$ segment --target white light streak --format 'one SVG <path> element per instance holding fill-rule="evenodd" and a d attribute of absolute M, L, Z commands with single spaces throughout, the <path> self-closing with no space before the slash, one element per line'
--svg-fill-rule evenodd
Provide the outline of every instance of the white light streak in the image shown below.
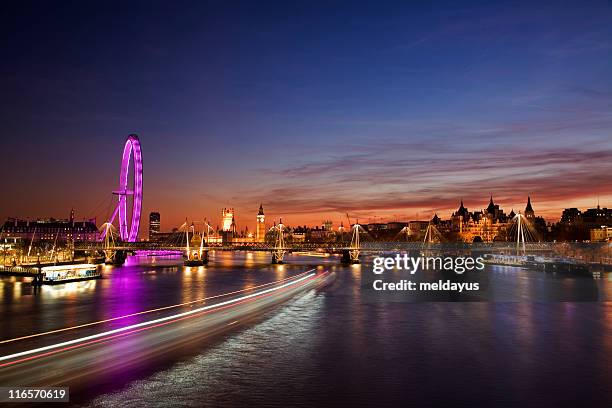
<path fill-rule="evenodd" d="M 247 299 L 259 296 L 263 294 L 270 293 L 295 284 L 310 278 L 317 274 L 311 273 L 294 281 L 286 283 L 277 287 L 268 289 L 212 305 L 206 306 L 188 311 L 165 317 L 143 322 L 120 328 L 96 334 L 46 346 L 0 357 L 0 361 L 4 361 L 45 351 L 80 343 L 91 340 L 141 327 L 147 326 L 190 315 L 215 308 L 235 303 Z"/>

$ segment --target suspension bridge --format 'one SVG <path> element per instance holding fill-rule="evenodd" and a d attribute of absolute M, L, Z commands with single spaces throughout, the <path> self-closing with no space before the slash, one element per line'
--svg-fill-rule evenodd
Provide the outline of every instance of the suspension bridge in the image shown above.
<path fill-rule="evenodd" d="M 191 266 L 207 265 L 209 259 L 208 255 L 210 251 L 261 251 L 271 253 L 271 264 L 282 264 L 287 254 L 296 252 L 318 254 L 337 254 L 342 256 L 341 262 L 347 264 L 358 264 L 361 252 L 375 252 L 388 249 L 384 246 L 362 247 L 360 236 L 364 229 L 358 224 L 353 224 L 350 243 L 287 242 L 285 238 L 285 226 L 281 221 L 269 230 L 273 238 L 272 242 L 259 242 L 234 240 L 230 242 L 209 242 L 210 232 L 212 228 L 206 221 L 202 231 L 196 231 L 194 224 L 184 223 L 168 238 L 160 242 L 140 241 L 124 241 L 119 239 L 119 234 L 115 226 L 108 221 L 101 227 L 103 238 L 100 242 L 82 242 L 73 244 L 76 250 L 104 253 L 105 261 L 110 264 L 121 264 L 125 261 L 127 253 L 148 252 L 154 254 L 180 254 L 185 258 L 184 265 Z"/>

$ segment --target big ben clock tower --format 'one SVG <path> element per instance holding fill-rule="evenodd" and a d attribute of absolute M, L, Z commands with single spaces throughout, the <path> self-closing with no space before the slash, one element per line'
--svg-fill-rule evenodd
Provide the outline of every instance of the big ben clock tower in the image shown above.
<path fill-rule="evenodd" d="M 265 238 L 266 229 L 265 228 L 265 217 L 263 209 L 263 207 L 260 203 L 259 211 L 257 217 L 256 236 L 256 240 L 259 242 L 264 242 Z"/>

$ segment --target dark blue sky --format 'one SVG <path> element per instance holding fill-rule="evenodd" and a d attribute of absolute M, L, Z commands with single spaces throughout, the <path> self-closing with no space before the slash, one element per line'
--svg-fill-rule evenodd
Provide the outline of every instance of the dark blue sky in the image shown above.
<path fill-rule="evenodd" d="M 120 156 L 125 137 L 133 131 L 141 136 L 145 165 L 145 211 L 160 210 L 166 229 L 187 217 L 218 219 L 221 206 L 236 206 L 239 224 L 252 226 L 260 200 L 272 218 L 283 216 L 290 224 L 335 219 L 338 223 L 346 212 L 363 217 L 409 218 L 429 216 L 435 210 L 447 216 L 462 196 L 470 210 L 485 207 L 490 193 L 505 207 L 522 208 L 528 194 L 533 195 L 535 211 L 554 218 L 563 207 L 594 205 L 598 195 L 603 204 L 612 206 L 612 6 L 610 2 L 386 2 L 216 2 L 86 2 L 20 2 L 20 9 L 2 9 L 0 83 L 3 191 L 10 194 L 0 205 L 0 216 L 63 216 L 75 205 L 79 216 L 104 215 L 118 179 Z"/>

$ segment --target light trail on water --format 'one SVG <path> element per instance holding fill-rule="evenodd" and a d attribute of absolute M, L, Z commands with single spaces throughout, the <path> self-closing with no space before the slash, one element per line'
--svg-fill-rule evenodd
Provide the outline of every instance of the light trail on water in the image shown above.
<path fill-rule="evenodd" d="M 67 341 L 33 349 L 0 357 L 0 361 L 4 361 L 26 356 L 31 356 L 22 359 L 0 364 L 0 367 L 4 367 L 69 350 L 127 335 L 156 327 L 162 326 L 189 318 L 198 316 L 215 311 L 238 305 L 259 298 L 269 296 L 273 293 L 283 291 L 299 283 L 312 281 L 318 276 L 325 276 L 328 272 L 320 274 L 305 272 L 306 275 L 283 284 L 279 286 L 215 304 L 157 319 L 147 321 L 104 332 Z M 37 353 L 43 353 L 32 356 L 31 355 Z"/>
<path fill-rule="evenodd" d="M 0 344 L 8 343 L 47 335 L 96 325 L 131 317 L 185 306 L 196 303 L 202 302 L 209 300 L 241 293 L 276 284 L 302 276 L 314 270 L 314 268 L 307 271 L 290 277 L 240 290 L 230 292 L 218 295 L 202 298 L 187 302 L 148 310 L 124 315 L 116 317 L 64 328 L 18 337 L 0 341 Z"/>

